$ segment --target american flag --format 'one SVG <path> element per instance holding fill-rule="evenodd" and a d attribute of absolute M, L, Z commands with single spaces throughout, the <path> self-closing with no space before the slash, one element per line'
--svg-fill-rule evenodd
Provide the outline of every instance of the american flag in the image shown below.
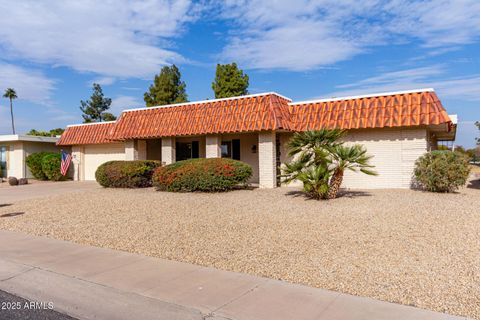
<path fill-rule="evenodd" d="M 61 153 L 61 173 L 64 177 L 67 174 L 72 158 L 71 154 L 68 153 L 62 150 Z"/>

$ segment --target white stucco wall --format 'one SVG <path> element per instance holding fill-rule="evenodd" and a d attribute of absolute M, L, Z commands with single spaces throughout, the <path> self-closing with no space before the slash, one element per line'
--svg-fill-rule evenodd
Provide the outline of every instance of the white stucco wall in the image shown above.
<path fill-rule="evenodd" d="M 411 184 L 415 161 L 427 151 L 427 133 L 426 129 L 377 129 L 373 130 L 358 130 L 349 132 L 346 138 L 347 142 L 361 144 L 365 146 L 369 154 L 374 156 L 371 161 L 379 175 L 377 176 L 369 176 L 364 174 L 347 171 L 345 174 L 344 187 L 351 188 L 409 188 Z"/>
<path fill-rule="evenodd" d="M 125 143 L 111 143 L 109 144 L 88 145 L 84 146 L 84 153 L 80 160 L 81 161 L 80 166 L 83 166 L 82 171 L 84 180 L 95 180 L 95 172 L 98 167 L 102 164 L 108 161 L 119 160 L 126 160 L 125 147 Z"/>
<path fill-rule="evenodd" d="M 350 171 L 346 171 L 344 181 L 341 187 L 356 189 L 395 188 L 410 188 L 415 160 L 427 151 L 428 144 L 427 137 L 427 130 L 424 128 L 411 129 L 407 128 L 384 128 L 382 129 L 375 129 L 353 130 L 349 131 L 345 139 L 349 143 L 357 143 L 365 146 L 369 154 L 374 156 L 371 161 L 379 175 L 377 176 L 369 176 L 362 173 L 355 173 Z M 289 160 L 286 144 L 292 135 L 291 133 L 283 133 L 280 135 L 281 145 L 281 159 L 282 163 Z M 298 186 L 298 183 L 292 183 L 291 186 Z"/>

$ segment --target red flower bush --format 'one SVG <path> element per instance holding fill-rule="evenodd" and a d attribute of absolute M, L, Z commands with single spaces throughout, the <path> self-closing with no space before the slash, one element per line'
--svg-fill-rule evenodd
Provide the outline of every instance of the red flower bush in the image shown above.
<path fill-rule="evenodd" d="M 222 158 L 211 158 L 207 159 L 194 159 L 182 161 L 166 166 L 157 168 L 153 175 L 153 184 L 156 189 L 162 191 L 185 192 L 199 191 L 210 192 L 228 191 L 239 185 L 245 185 L 252 174 L 252 168 L 248 164 L 234 160 Z"/>

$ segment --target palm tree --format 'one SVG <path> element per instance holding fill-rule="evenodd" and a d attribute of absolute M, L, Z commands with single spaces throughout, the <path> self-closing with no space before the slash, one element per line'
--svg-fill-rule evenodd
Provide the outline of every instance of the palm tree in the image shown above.
<path fill-rule="evenodd" d="M 282 168 L 283 174 L 282 173 L 283 182 L 288 183 L 297 180 L 303 183 L 304 191 L 311 197 L 317 199 L 332 199 L 336 197 L 343 181 L 344 171 L 349 170 L 360 172 L 371 175 L 376 175 L 369 163 L 372 156 L 367 155 L 364 147 L 360 145 L 345 146 L 341 138 L 345 135 L 344 131 L 337 129 L 330 130 L 326 129 L 295 133 L 288 144 L 289 154 L 293 159 L 290 163 L 285 163 Z"/>
<path fill-rule="evenodd" d="M 327 198 L 332 199 L 336 198 L 343 180 L 344 173 L 346 169 L 356 172 L 361 172 L 370 175 L 378 175 L 375 171 L 371 170 L 374 166 L 369 163 L 372 156 L 366 154 L 367 150 L 361 145 L 346 146 L 344 145 L 338 145 L 332 149 L 331 155 L 333 159 L 334 167 L 333 175 L 330 180 L 329 188 Z"/>
<path fill-rule="evenodd" d="M 14 89 L 12 88 L 7 88 L 3 96 L 4 97 L 9 99 L 10 101 L 11 120 L 12 124 L 12 129 L 14 135 L 15 133 L 14 119 L 13 110 L 13 105 L 12 101 L 17 98 L 17 95 Z"/>

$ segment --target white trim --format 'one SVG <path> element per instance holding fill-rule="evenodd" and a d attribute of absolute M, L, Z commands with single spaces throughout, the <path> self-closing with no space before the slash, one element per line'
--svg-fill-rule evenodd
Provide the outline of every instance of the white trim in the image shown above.
<path fill-rule="evenodd" d="M 301 101 L 297 102 L 290 102 L 289 105 L 307 104 L 314 103 L 329 102 L 345 100 L 357 99 L 371 97 L 387 96 L 392 95 L 404 94 L 422 92 L 434 92 L 434 88 L 426 88 L 424 89 L 418 89 L 402 91 L 387 92 L 379 93 L 367 94 L 363 95 L 351 96 L 340 97 L 330 98 L 318 99 Z"/>
<path fill-rule="evenodd" d="M 16 134 L 14 135 L 0 135 L 0 142 L 17 141 L 39 142 L 50 143 L 55 143 L 58 141 L 58 137 L 48 137 L 40 136 L 24 135 L 20 135 Z"/>
<path fill-rule="evenodd" d="M 110 123 L 114 123 L 117 121 L 105 121 L 101 122 L 95 122 L 79 124 L 72 124 L 66 126 L 68 127 L 82 126 L 95 125 L 106 124 Z"/>
<path fill-rule="evenodd" d="M 447 116 L 451 117 L 450 118 L 452 122 L 452 123 L 456 125 L 458 122 L 458 115 L 456 114 L 452 114 Z"/>
<path fill-rule="evenodd" d="M 153 109 L 170 107 L 174 107 L 188 105 L 208 103 L 216 102 L 221 101 L 226 101 L 247 98 L 261 96 L 271 95 L 275 95 L 280 97 L 289 101 L 293 101 L 291 99 L 279 94 L 275 92 L 267 92 L 263 93 L 260 93 L 240 96 L 225 98 L 214 99 L 208 100 L 204 100 L 196 101 L 181 103 L 158 106 L 138 108 L 126 109 L 121 112 L 129 112 L 133 111 Z"/>

